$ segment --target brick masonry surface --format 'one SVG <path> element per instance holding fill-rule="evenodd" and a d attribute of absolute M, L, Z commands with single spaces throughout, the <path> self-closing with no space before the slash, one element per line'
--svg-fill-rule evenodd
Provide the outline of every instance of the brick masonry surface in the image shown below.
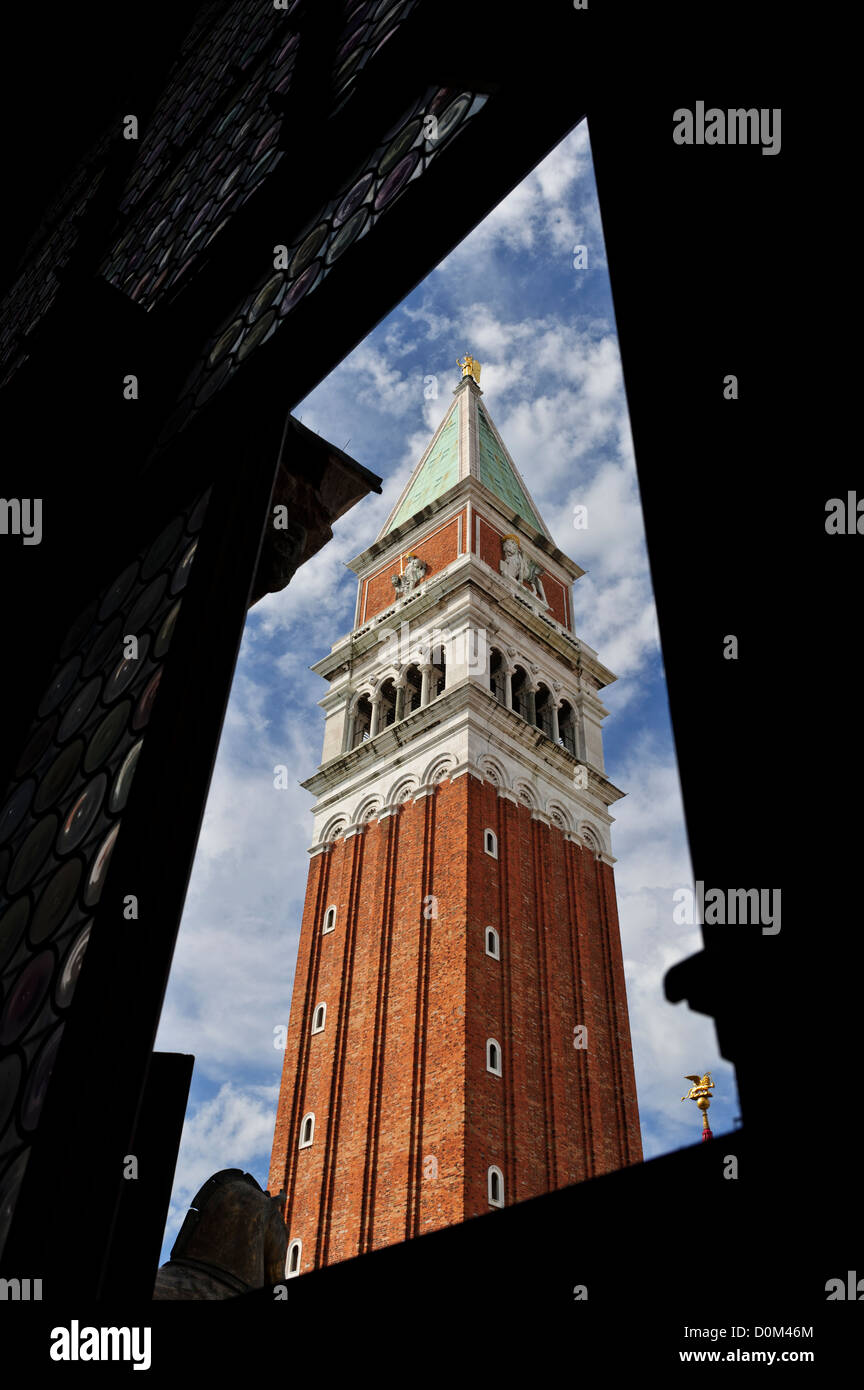
<path fill-rule="evenodd" d="M 446 782 L 311 859 L 269 1179 L 270 1191 L 286 1190 L 289 1237 L 302 1239 L 302 1271 L 488 1212 L 487 1173 L 493 1163 L 503 1172 L 505 1205 L 642 1160 L 630 1034 L 612 867 L 470 773 Z M 487 1071 L 487 1039 L 501 1047 L 502 1076 Z M 310 1111 L 315 1117 L 313 1143 L 299 1148 L 301 1123 Z M 499 931 L 500 961 L 487 955 L 485 928 Z M 325 1031 L 312 1035 L 313 1011 L 321 1001 L 327 1004 Z M 486 829 L 497 835 L 498 858 L 483 850 Z M 326 909 L 336 906 L 335 930 L 322 934 Z M 575 1026 L 587 1028 L 587 1047 L 574 1047 Z"/>
<path fill-rule="evenodd" d="M 500 563 L 503 557 L 503 536 L 507 533 L 492 526 L 483 517 L 478 517 L 477 529 L 479 541 L 473 539 L 472 547 L 482 560 L 498 574 Z M 566 587 L 558 580 L 544 570 L 540 571 L 546 597 L 555 620 L 565 627 L 569 627 L 569 619 Z"/>
<path fill-rule="evenodd" d="M 425 561 L 428 567 L 426 578 L 430 578 L 450 564 L 468 548 L 466 510 L 426 538 L 407 544 L 402 556 L 412 553 Z M 366 623 L 393 604 L 395 596 L 391 578 L 400 572 L 400 558 L 396 557 L 381 569 L 362 581 L 361 623 Z M 497 573 L 503 556 L 502 539 L 505 533 L 493 527 L 483 517 L 478 517 L 476 530 L 479 534 L 479 549 L 476 534 L 471 536 L 471 549 Z M 552 615 L 562 626 L 569 627 L 568 593 L 565 585 L 546 571 L 542 571 L 542 582 Z M 461 520 L 462 550 L 459 549 L 459 524 Z"/>
<path fill-rule="evenodd" d="M 463 552 L 466 547 L 465 534 L 466 514 L 463 510 L 461 516 L 454 517 L 440 529 L 435 531 L 427 538 L 408 543 L 401 555 L 414 554 L 426 562 L 428 568 L 425 578 L 429 579 L 458 558 L 459 525 L 460 519 L 462 524 Z M 382 611 L 392 605 L 396 597 L 391 578 L 400 572 L 400 557 L 397 556 L 382 569 L 364 581 L 364 596 L 360 611 L 364 622 L 368 621 Z"/>

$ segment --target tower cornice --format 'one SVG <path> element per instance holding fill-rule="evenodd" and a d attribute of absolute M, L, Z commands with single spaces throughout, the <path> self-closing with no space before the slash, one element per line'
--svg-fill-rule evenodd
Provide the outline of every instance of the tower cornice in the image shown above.
<path fill-rule="evenodd" d="M 543 613 L 538 602 L 526 592 L 524 596 L 507 580 L 474 554 L 466 553 L 423 584 L 418 591 L 375 616 L 371 621 L 347 634 L 335 644 L 328 654 L 309 668 L 329 681 L 368 654 L 381 649 L 380 631 L 386 627 L 398 628 L 403 621 L 415 626 L 430 618 L 436 608 L 446 601 L 449 608 L 458 610 L 457 603 L 467 595 L 491 606 L 485 624 L 490 632 L 497 626 L 499 617 L 506 617 L 520 625 L 572 671 L 588 678 L 598 689 L 612 684 L 618 677 L 601 663 L 596 652 L 556 621 Z"/>

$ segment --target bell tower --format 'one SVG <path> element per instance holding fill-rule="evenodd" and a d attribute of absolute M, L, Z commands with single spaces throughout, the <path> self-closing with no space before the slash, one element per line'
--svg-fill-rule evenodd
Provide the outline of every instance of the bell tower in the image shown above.
<path fill-rule="evenodd" d="M 359 579 L 354 626 L 314 668 L 328 683 L 322 764 L 304 786 L 316 797 L 310 865 L 271 1163 L 270 1192 L 286 1191 L 289 1275 L 354 1256 L 642 1160 L 641 1142 L 611 853 L 609 807 L 623 795 L 604 774 L 601 690 L 616 678 L 574 631 L 571 587 L 584 571 L 556 547 L 482 400 L 479 363 L 466 356 L 452 402 L 377 539 L 350 564 Z"/>

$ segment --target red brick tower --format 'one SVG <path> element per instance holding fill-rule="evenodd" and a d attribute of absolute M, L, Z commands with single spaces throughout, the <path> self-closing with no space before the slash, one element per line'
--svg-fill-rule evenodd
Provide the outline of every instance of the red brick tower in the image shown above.
<path fill-rule="evenodd" d="M 451 405 L 377 540 L 351 564 L 360 579 L 355 626 L 314 669 L 329 681 L 322 765 L 304 785 L 315 794 L 314 835 L 269 1179 L 270 1191 L 287 1190 L 288 1274 L 335 1262 L 641 1160 L 640 1132 L 610 845 L 608 807 L 621 796 L 603 771 L 600 689 L 616 678 L 574 634 L 571 585 L 583 572 L 553 542 L 482 402 L 470 358 Z"/>

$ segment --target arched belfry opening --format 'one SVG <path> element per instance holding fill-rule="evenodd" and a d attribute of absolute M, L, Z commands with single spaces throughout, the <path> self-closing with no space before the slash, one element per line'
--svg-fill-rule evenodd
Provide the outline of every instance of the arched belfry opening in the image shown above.
<path fill-rule="evenodd" d="M 507 688 L 506 669 L 504 659 L 500 650 L 492 648 L 489 655 L 489 688 L 496 700 L 502 705 L 507 706 Z"/>
<path fill-rule="evenodd" d="M 371 702 L 367 695 L 363 695 L 358 698 L 355 705 L 353 715 L 353 731 L 351 743 L 352 748 L 356 747 L 370 738 L 373 712 Z"/>
<path fill-rule="evenodd" d="M 567 700 L 563 700 L 558 711 L 558 737 L 562 746 L 575 757 L 578 756 L 576 716 L 571 704 Z"/>
<path fill-rule="evenodd" d="M 511 682 L 511 693 L 512 707 L 526 722 L 534 723 L 534 692 L 531 686 L 529 675 L 522 665 L 517 664 L 514 669 Z"/>
<path fill-rule="evenodd" d="M 435 699 L 444 692 L 446 685 L 446 653 L 442 647 L 434 650 L 431 657 L 433 657 L 429 683 L 429 700 Z"/>
<path fill-rule="evenodd" d="M 547 685 L 540 683 L 536 692 L 535 701 L 535 724 L 551 740 L 554 736 L 556 720 L 556 715 L 554 697 Z"/>
<path fill-rule="evenodd" d="M 419 665 L 415 663 L 408 666 L 404 674 L 404 706 L 402 717 L 406 717 L 421 707 L 422 685 L 422 677 Z"/>
<path fill-rule="evenodd" d="M 393 724 L 396 718 L 397 693 L 395 683 L 392 678 L 388 678 L 381 684 L 378 700 L 379 709 L 376 733 Z"/>

